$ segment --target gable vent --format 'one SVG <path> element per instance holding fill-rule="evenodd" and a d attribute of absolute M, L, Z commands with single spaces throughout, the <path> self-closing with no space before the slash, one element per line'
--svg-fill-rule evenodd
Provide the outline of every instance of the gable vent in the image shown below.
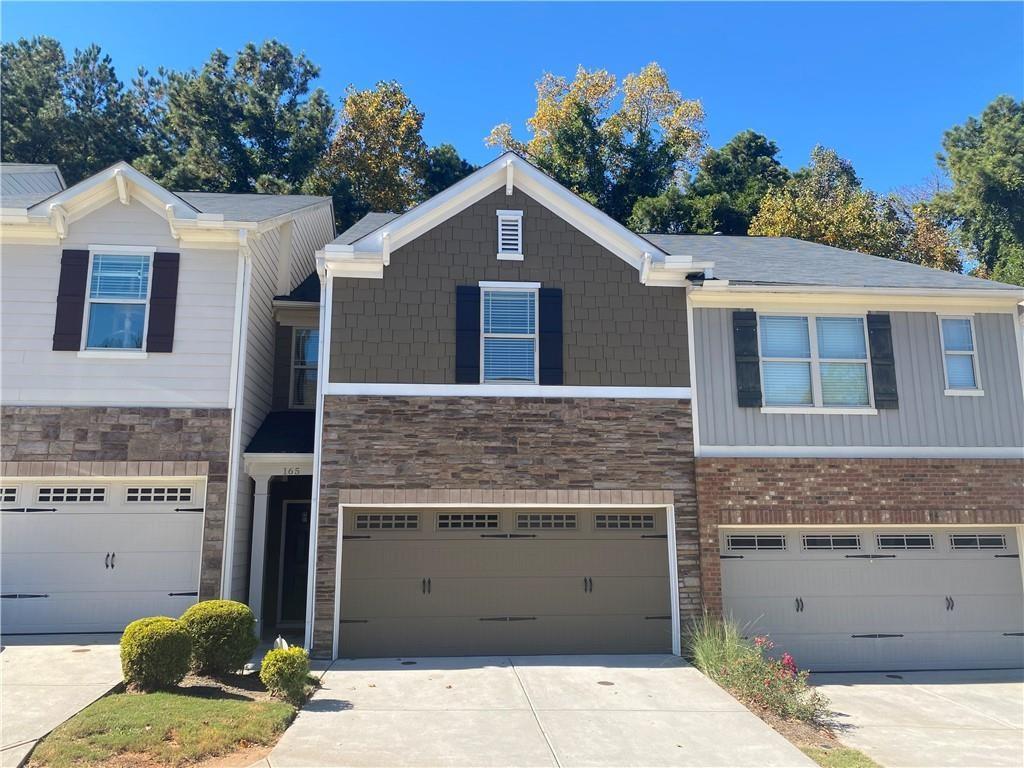
<path fill-rule="evenodd" d="M 499 210 L 497 214 L 498 220 L 498 247 L 497 258 L 503 260 L 523 260 L 522 241 L 522 223 L 523 211 Z"/>

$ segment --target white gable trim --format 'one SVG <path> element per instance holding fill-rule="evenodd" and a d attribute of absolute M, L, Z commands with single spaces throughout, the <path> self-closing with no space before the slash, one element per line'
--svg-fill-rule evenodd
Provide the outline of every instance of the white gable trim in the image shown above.
<path fill-rule="evenodd" d="M 668 255 L 648 241 L 632 232 L 557 182 L 515 153 L 507 152 L 456 184 L 351 244 L 328 244 L 323 251 L 324 260 L 334 274 L 365 277 L 380 277 L 393 252 L 495 191 L 504 187 L 507 195 L 514 185 L 638 271 L 644 284 L 685 285 L 686 272 L 712 267 L 712 262 L 698 262 L 685 255 Z"/>

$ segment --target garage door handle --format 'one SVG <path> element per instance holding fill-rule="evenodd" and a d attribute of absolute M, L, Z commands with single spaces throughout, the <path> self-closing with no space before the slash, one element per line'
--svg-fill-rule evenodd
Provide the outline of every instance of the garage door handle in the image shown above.
<path fill-rule="evenodd" d="M 421 590 L 422 594 L 426 595 L 426 580 L 425 578 L 421 580 Z"/>
<path fill-rule="evenodd" d="M 111 558 L 110 552 L 106 553 L 105 564 L 105 569 L 109 569 L 110 567 L 110 556 Z"/>
<path fill-rule="evenodd" d="M 111 569 L 115 568 L 116 562 L 116 553 L 112 553 L 111 556 Z"/>
<path fill-rule="evenodd" d="M 804 608 L 804 604 L 802 598 L 797 597 L 799 598 L 795 598 L 795 608 L 796 612 L 803 612 Z"/>

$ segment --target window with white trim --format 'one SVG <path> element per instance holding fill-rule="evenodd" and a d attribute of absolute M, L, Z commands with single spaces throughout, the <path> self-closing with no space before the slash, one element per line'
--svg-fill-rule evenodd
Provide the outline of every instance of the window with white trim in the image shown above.
<path fill-rule="evenodd" d="M 7 503 L 12 503 L 17 501 L 18 489 L 16 486 L 8 486 L 0 488 L 0 502 Z"/>
<path fill-rule="evenodd" d="M 481 376 L 483 382 L 504 383 L 537 383 L 537 289 L 533 287 L 517 287 L 513 286 L 499 288 L 482 287 L 481 316 Z"/>
<path fill-rule="evenodd" d="M 50 486 L 37 489 L 37 502 L 56 502 L 102 502 L 106 500 L 106 489 L 102 487 L 54 487 Z"/>
<path fill-rule="evenodd" d="M 290 403 L 293 408 L 314 408 L 317 382 L 317 371 L 319 332 L 317 328 L 293 328 L 293 335 L 291 369 L 291 390 Z"/>
<path fill-rule="evenodd" d="M 934 550 L 934 540 L 932 534 L 876 534 L 876 542 L 878 550 Z"/>
<path fill-rule="evenodd" d="M 960 533 L 949 535 L 951 550 L 1005 550 L 1007 546 L 1005 535 L 999 534 L 967 534 Z"/>
<path fill-rule="evenodd" d="M 523 211 L 509 210 L 497 210 L 497 219 L 498 244 L 497 255 L 498 259 L 515 260 L 522 260 L 523 256 L 522 243 L 522 225 Z"/>
<path fill-rule="evenodd" d="M 944 372 L 947 391 L 972 391 L 979 390 L 977 358 L 973 318 L 968 317 L 940 317 L 940 333 L 944 362 Z"/>
<path fill-rule="evenodd" d="M 829 316 L 788 316 L 759 314 L 758 321 L 763 394 L 765 406 L 845 408 L 870 407 L 871 399 L 866 324 L 863 316 L 853 317 Z"/>
<path fill-rule="evenodd" d="M 128 486 L 126 490 L 125 503 L 171 503 L 192 502 L 192 487 L 170 486 Z"/>
<path fill-rule="evenodd" d="M 86 341 L 86 349 L 113 349 L 144 350 L 149 297 L 152 254 L 93 253 L 90 262 Z"/>
<path fill-rule="evenodd" d="M 731 534 L 726 536 L 727 550 L 732 551 L 781 551 L 786 550 L 786 538 L 784 534 Z"/>

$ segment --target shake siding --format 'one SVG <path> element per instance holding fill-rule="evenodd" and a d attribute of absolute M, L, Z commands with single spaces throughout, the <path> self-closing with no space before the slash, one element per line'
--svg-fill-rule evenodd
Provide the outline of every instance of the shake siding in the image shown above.
<path fill-rule="evenodd" d="M 694 353 L 701 364 L 697 366 L 698 413 L 701 445 L 772 446 L 870 446 L 1013 447 L 1024 446 L 1024 410 L 1013 314 L 978 314 L 974 316 L 981 384 L 986 394 L 982 397 L 946 397 L 937 315 L 925 312 L 890 312 L 900 408 L 884 410 L 873 416 L 805 415 L 762 414 L 758 408 L 737 407 L 730 309 L 698 309 L 694 311 Z"/>
<path fill-rule="evenodd" d="M 138 202 L 125 206 L 115 200 L 70 225 L 69 236 L 59 245 L 4 245 L 0 266 L 0 324 L 3 338 L 0 347 L 0 373 L 3 404 L 142 405 L 197 407 L 228 407 L 237 256 L 234 252 L 182 249 L 170 234 L 166 221 Z M 56 352 L 51 350 L 62 249 L 88 249 L 90 244 L 143 246 L 181 253 L 179 284 L 173 353 L 153 354 L 142 360 L 80 359 L 75 352 Z"/>

